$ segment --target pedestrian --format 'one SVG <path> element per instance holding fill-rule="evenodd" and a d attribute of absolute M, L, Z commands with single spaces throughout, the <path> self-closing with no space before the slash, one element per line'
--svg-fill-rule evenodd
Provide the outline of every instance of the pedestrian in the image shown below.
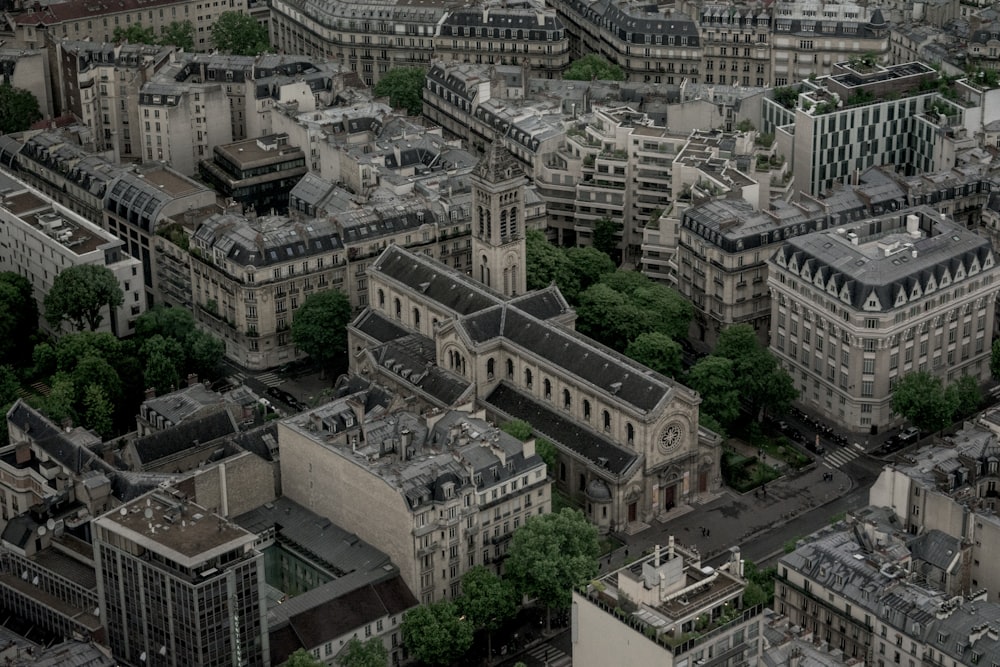
<path fill-rule="evenodd" d="M 625 557 L 627 558 L 629 554 L 629 551 L 627 547 L 626 546 L 624 553 Z"/>
<path fill-rule="evenodd" d="M 705 531 L 705 535 L 706 537 L 710 537 L 710 529 L 706 528 Z"/>

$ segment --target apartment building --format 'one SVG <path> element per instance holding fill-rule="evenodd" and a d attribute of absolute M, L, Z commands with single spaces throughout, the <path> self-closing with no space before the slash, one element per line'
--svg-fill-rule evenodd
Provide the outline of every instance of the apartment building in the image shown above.
<path fill-rule="evenodd" d="M 53 116 L 54 104 L 50 91 L 49 54 L 45 49 L 34 49 L 12 48 L 0 48 L 0 82 L 7 83 L 13 87 L 29 91 L 34 95 L 38 102 L 40 111 L 45 119 Z"/>
<path fill-rule="evenodd" d="M 573 590 L 573 662 L 584 667 L 614 664 L 679 666 L 692 664 L 735 665 L 758 664 L 764 644 L 763 606 L 747 607 L 742 600 L 746 584 L 739 547 L 732 547 L 728 561 L 717 568 L 703 567 L 697 549 L 681 547 L 671 534 L 667 545 L 654 547 L 653 552 L 614 572 L 603 575 L 580 590 Z"/>
<path fill-rule="evenodd" d="M 263 214 L 287 211 L 289 193 L 307 171 L 305 155 L 300 147 L 288 144 L 288 134 L 273 134 L 214 147 L 212 160 L 202 160 L 199 164 L 199 172 L 203 181 L 211 185 L 223 198 L 240 204 L 246 210 L 252 210 Z"/>
<path fill-rule="evenodd" d="M 876 514 L 869 514 L 866 521 L 850 521 L 825 528 L 799 541 L 796 549 L 779 560 L 775 582 L 774 611 L 788 617 L 789 621 L 812 632 L 814 637 L 840 649 L 844 655 L 857 658 L 868 664 L 908 664 L 907 659 L 919 664 L 924 654 L 919 650 L 940 606 L 949 599 L 940 592 L 911 584 L 907 581 L 911 556 L 910 551 L 887 530 Z"/>
<path fill-rule="evenodd" d="M 45 196 L 40 192 L 9 175 L 0 173 L 3 194 L 0 198 L 0 219 L 4 223 L 0 230 L 0 269 L 17 273 L 30 280 L 37 303 L 43 303 L 58 274 L 69 267 L 91 265 L 104 267 L 113 273 L 123 293 L 123 303 L 114 310 L 104 307 L 98 331 L 108 331 L 118 336 L 127 336 L 134 332 L 134 320 L 146 310 L 146 302 L 142 297 L 144 276 L 142 262 L 128 255 L 123 241 Z M 60 328 L 60 324 L 43 321 L 43 326 L 54 332 Z"/>
<path fill-rule="evenodd" d="M 168 64 L 160 69 L 155 77 L 140 89 L 138 107 L 140 111 L 143 161 L 164 161 L 185 175 L 195 175 L 200 160 L 212 158 L 212 148 L 239 140 L 271 134 L 271 111 L 277 103 L 293 104 L 304 112 L 332 102 L 344 85 L 339 66 L 294 55 L 229 56 L 214 54 L 176 54 Z M 219 113 L 220 109 L 228 110 L 228 114 Z"/>
<path fill-rule="evenodd" d="M 378 400 L 380 390 L 374 388 L 352 393 L 313 410 L 279 422 L 278 434 L 286 496 L 358 535 L 389 555 L 399 567 L 402 578 L 423 604 L 459 597 L 462 575 L 476 565 L 500 570 L 513 532 L 530 517 L 551 511 L 551 484 L 543 460 L 536 454 L 533 439 L 523 443 L 485 421 L 483 413 L 450 411 L 424 416 L 393 408 L 388 399 Z"/>
<path fill-rule="evenodd" d="M 605 0 L 595 4 L 577 0 L 555 0 L 552 5 L 565 26 L 569 36 L 572 59 L 591 53 L 597 53 L 621 67 L 629 80 L 658 84 L 679 84 L 685 79 L 693 83 L 702 81 L 703 40 L 698 22 L 677 9 L 651 10 L 650 6 L 624 5 Z"/>
<path fill-rule="evenodd" d="M 226 11 L 247 12 L 246 0 L 229 0 L 213 3 L 201 0 L 122 0 L 116 3 L 95 3 L 90 0 L 70 0 L 45 6 L 36 5 L 29 11 L 7 14 L 6 18 L 17 43 L 33 48 L 47 48 L 49 43 L 61 39 L 83 40 L 89 38 L 96 43 L 112 43 L 115 29 L 138 25 L 151 28 L 158 34 L 171 23 L 177 21 L 189 21 L 193 24 L 195 48 L 200 51 L 210 51 L 213 47 L 211 29 L 220 14 Z"/>
<path fill-rule="evenodd" d="M 891 406 L 892 390 L 899 378 L 913 371 L 930 371 L 948 384 L 965 374 L 982 381 L 989 377 L 990 342 L 993 335 L 997 267 L 990 242 L 927 207 L 917 207 L 786 239 L 769 260 L 768 288 L 771 292 L 771 350 L 796 382 L 800 402 L 845 428 L 875 433 L 899 421 Z"/>
<path fill-rule="evenodd" d="M 889 508 L 903 529 L 918 535 L 939 531 L 958 537 L 971 549 L 963 583 L 965 592 L 985 590 L 991 599 L 1000 593 L 1000 569 L 992 555 L 1000 545 L 1000 521 L 996 516 L 998 475 L 997 467 L 992 460 L 998 446 L 998 415 L 994 410 L 986 413 L 974 423 L 967 423 L 956 433 L 943 439 L 941 443 L 923 447 L 895 463 L 885 467 L 872 487 L 869 502 L 873 505 Z"/>
<path fill-rule="evenodd" d="M 138 44 L 114 44 L 66 39 L 55 41 L 57 93 L 64 111 L 72 114 L 92 132 L 97 152 L 112 151 L 118 162 L 137 162 L 143 159 L 140 112 L 136 103 L 140 90 L 170 58 L 173 48 Z"/>
<path fill-rule="evenodd" d="M 570 62 L 569 39 L 555 11 L 538 4 L 524 3 L 523 6 L 489 5 L 450 10 L 439 25 L 433 40 L 434 59 L 442 61 L 463 62 L 480 64 L 520 66 L 525 70 L 550 79 L 559 78 Z"/>
<path fill-rule="evenodd" d="M 140 496 L 92 521 L 101 618 L 107 630 L 107 642 L 116 658 L 128 665 L 160 664 L 173 665 L 232 665 L 265 666 L 270 664 L 265 601 L 261 591 L 264 580 L 263 557 L 253 546 L 257 536 L 190 501 L 181 493 L 163 489 Z"/>
<path fill-rule="evenodd" d="M 992 117 L 992 113 L 983 114 L 990 91 L 981 91 L 960 82 L 955 89 L 961 101 L 950 100 L 934 88 L 937 71 L 922 63 L 908 63 L 886 67 L 860 62 L 836 63 L 833 75 L 804 81 L 795 108 L 789 112 L 773 99 L 765 101 L 764 131 L 777 133 L 778 152 L 791 160 L 796 189 L 814 196 L 824 193 L 836 182 L 847 183 L 872 166 L 896 164 L 905 175 L 950 169 L 956 165 L 956 153 L 964 147 L 975 146 L 973 137 L 981 122 Z"/>
<path fill-rule="evenodd" d="M 267 584 L 284 593 L 285 598 L 268 600 L 268 625 L 271 665 L 283 664 L 294 651 L 304 649 L 323 664 L 334 662 L 354 636 L 380 640 L 394 665 L 403 660 L 402 621 L 404 614 L 419 604 L 400 576 L 399 571 L 386 554 L 322 516 L 310 511 L 286 497 L 281 497 L 235 517 L 236 523 L 257 535 L 257 548 L 263 553 Z"/>

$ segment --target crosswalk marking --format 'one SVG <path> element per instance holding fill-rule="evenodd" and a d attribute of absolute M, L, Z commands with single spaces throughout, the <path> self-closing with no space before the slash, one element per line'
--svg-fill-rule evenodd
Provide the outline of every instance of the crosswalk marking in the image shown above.
<path fill-rule="evenodd" d="M 275 372 L 265 372 L 256 377 L 257 380 L 269 387 L 276 387 L 284 383 L 286 379 L 279 377 Z"/>
<path fill-rule="evenodd" d="M 856 458 L 860 455 L 860 452 L 851 448 L 843 448 L 825 457 L 823 465 L 831 469 L 840 467 L 844 464 Z"/>
<path fill-rule="evenodd" d="M 569 656 L 559 649 L 548 644 L 543 643 L 531 649 L 528 653 L 530 655 L 540 662 L 546 665 L 546 657 L 549 667 L 557 667 L 570 664 Z"/>

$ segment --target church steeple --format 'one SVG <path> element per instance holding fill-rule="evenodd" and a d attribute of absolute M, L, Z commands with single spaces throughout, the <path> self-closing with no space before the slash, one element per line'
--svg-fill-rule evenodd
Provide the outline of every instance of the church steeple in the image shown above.
<path fill-rule="evenodd" d="M 495 137 L 487 151 L 472 173 L 473 213 L 473 276 L 487 286 L 507 296 L 522 294 L 526 291 L 525 263 L 524 194 L 526 178 L 521 166 L 500 137 Z"/>

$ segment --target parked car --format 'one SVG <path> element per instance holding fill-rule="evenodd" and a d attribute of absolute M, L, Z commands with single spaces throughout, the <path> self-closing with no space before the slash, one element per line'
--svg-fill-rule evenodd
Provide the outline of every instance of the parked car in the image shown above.
<path fill-rule="evenodd" d="M 898 436 L 898 441 L 906 443 L 919 439 L 920 433 L 919 429 L 915 427 L 910 427 L 900 432 Z"/>
<path fill-rule="evenodd" d="M 267 390 L 267 394 L 291 407 L 297 411 L 305 410 L 307 406 L 290 393 L 277 387 L 269 387 Z"/>

